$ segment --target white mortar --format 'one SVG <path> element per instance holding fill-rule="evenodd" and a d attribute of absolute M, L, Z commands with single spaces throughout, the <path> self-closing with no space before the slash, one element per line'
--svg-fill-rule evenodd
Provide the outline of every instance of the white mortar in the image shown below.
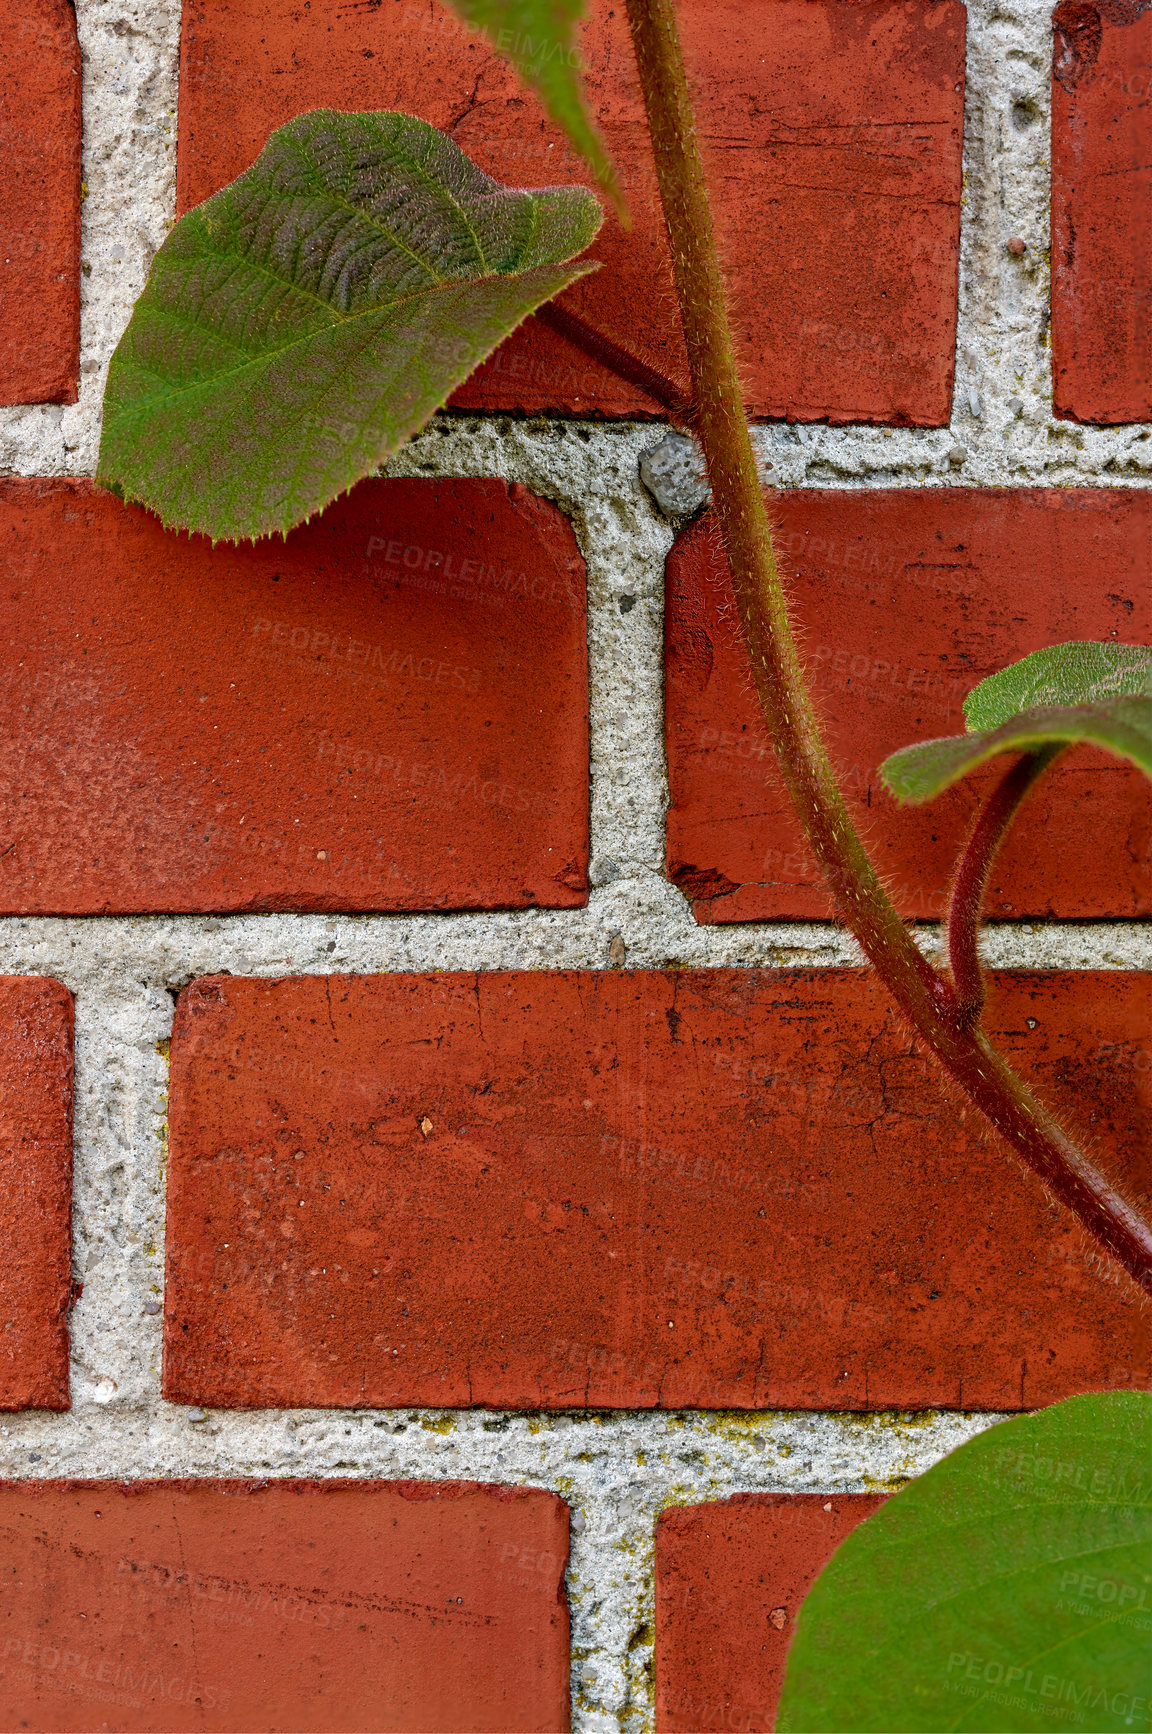
<path fill-rule="evenodd" d="M 318 1475 L 462 1477 L 554 1487 L 577 1513 L 571 1569 L 575 1727 L 589 1731 L 650 1728 L 653 1518 L 663 1505 L 761 1488 L 838 1493 L 891 1486 L 925 1468 L 994 1417 L 656 1414 L 573 1416 L 408 1412 L 211 1413 L 201 1422 L 159 1398 L 160 1318 L 143 1313 L 145 1300 L 162 1297 L 165 1063 L 174 989 L 210 970 L 265 974 L 443 968 L 606 966 L 611 936 L 622 935 L 629 965 L 853 963 L 852 942 L 820 923 L 698 929 L 681 894 L 663 878 L 662 565 L 672 537 L 636 480 L 637 456 L 658 434 L 649 427 L 446 418 L 392 465 L 392 474 L 495 475 L 523 481 L 571 513 L 590 569 L 593 893 L 587 911 L 394 917 L 261 916 L 0 921 L 0 972 L 57 975 L 78 995 L 74 1268 L 85 1290 L 73 1313 L 72 1413 L 8 1415 L 0 1426 L 0 1473 L 13 1476 Z M 771 426 L 756 435 L 779 486 L 1146 485 L 1152 473 L 1152 428 L 1089 429 L 1052 421 L 1047 320 L 1049 36 L 1047 0 L 985 0 L 969 9 L 966 177 L 955 417 L 944 431 Z M 32 475 L 92 474 L 106 364 L 173 216 L 178 0 L 77 0 L 84 59 L 85 177 L 81 403 L 0 410 L 0 473 Z M 1152 966 L 1147 924 L 1026 924 L 991 929 L 985 951 L 1001 966 L 1127 968 Z M 1029 242 L 1019 262 L 1005 248 L 1012 234 Z M 961 467 L 947 457 L 958 443 L 969 454 Z"/>

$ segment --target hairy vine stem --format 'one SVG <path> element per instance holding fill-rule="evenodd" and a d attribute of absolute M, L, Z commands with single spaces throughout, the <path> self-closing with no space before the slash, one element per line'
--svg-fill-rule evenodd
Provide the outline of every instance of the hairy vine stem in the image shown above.
<path fill-rule="evenodd" d="M 1152 1229 L 1099 1172 L 979 1031 L 958 1014 L 953 989 L 922 956 L 889 899 L 853 827 L 821 739 L 791 631 L 746 419 L 673 0 L 627 0 L 627 10 L 648 118 L 695 396 L 695 426 L 701 441 L 759 699 L 787 786 L 813 849 L 833 891 L 839 912 L 917 1033 L 974 1104 L 1110 1255 L 1152 1294 Z"/>
<path fill-rule="evenodd" d="M 1040 776 L 1065 747 L 1060 743 L 1027 752 L 1010 768 L 978 814 L 953 879 L 947 920 L 949 959 L 957 1018 L 965 1025 L 974 1026 L 979 1022 L 987 992 L 978 952 L 978 936 L 987 883 L 997 852 L 1020 806 Z"/>

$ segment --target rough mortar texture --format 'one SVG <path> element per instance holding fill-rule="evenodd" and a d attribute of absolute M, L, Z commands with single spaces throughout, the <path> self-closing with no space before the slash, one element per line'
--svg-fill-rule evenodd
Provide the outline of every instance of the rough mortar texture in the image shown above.
<path fill-rule="evenodd" d="M 590 570 L 593 891 L 587 910 L 458 916 L 10 919 L 0 922 L 0 972 L 54 974 L 77 994 L 74 1277 L 84 1287 L 72 1314 L 72 1413 L 8 1415 L 0 1429 L 0 1474 L 11 1476 L 352 1475 L 473 1478 L 553 1487 L 572 1502 L 573 1725 L 584 1732 L 652 1727 L 653 1520 L 663 1506 L 750 1490 L 845 1492 L 891 1489 L 997 1418 L 993 1416 L 768 1414 L 206 1413 L 167 1405 L 159 1396 L 160 1317 L 144 1309 L 162 1300 L 167 1052 L 175 992 L 198 974 L 698 964 L 824 965 L 857 961 L 851 942 L 831 925 L 696 928 L 684 897 L 663 878 L 665 783 L 662 720 L 662 565 L 673 535 L 637 478 L 638 457 L 660 434 L 649 426 L 441 418 L 392 465 L 394 475 L 493 475 L 524 482 L 570 513 Z M 1047 336 L 1050 0 L 977 0 L 969 7 L 966 166 L 955 406 L 951 428 L 931 430 L 770 426 L 756 432 L 768 478 L 775 486 L 1147 485 L 1152 476 L 1152 426 L 1094 429 L 1053 421 Z M 80 403 L 0 410 L 0 473 L 86 476 L 94 472 L 106 365 L 173 215 L 179 0 L 76 0 L 84 62 L 85 166 Z M 989 930 L 986 955 L 1000 967 L 1149 968 L 1152 958 L 1147 925 L 1023 925 Z"/>

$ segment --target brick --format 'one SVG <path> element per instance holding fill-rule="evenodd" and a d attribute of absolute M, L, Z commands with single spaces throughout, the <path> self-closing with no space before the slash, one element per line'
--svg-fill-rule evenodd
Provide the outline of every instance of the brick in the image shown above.
<path fill-rule="evenodd" d="M 69 1409 L 69 1338 L 67 1318 L 71 1295 L 71 1227 L 73 1027 L 73 997 L 59 982 L 38 976 L 0 978 L 0 1320 L 0 1411 L 34 1408 Z"/>
<path fill-rule="evenodd" d="M 1152 125 L 1152 16 L 1142 0 L 1064 0 L 1053 13 L 1054 41 L 1052 101 L 1052 348 L 1055 416 L 1098 425 L 1152 420 L 1152 165 L 1147 147 Z"/>
<path fill-rule="evenodd" d="M 0 7 L 0 136 L 4 149 L 0 260 L 0 404 L 76 403 L 79 367 L 81 147 L 81 60 L 72 0 L 2 0 Z"/>
<path fill-rule="evenodd" d="M 900 808 L 879 782 L 878 767 L 891 752 L 914 741 L 964 732 L 963 698 L 984 676 L 1042 646 L 1071 639 L 1152 641 L 1152 493 L 1091 490 L 996 492 L 937 490 L 784 492 L 773 497 L 780 565 L 788 586 L 801 650 L 849 808 L 903 916 L 938 921 L 946 913 L 948 885 L 977 804 L 1004 772 L 995 767 L 921 808 Z M 671 802 L 667 830 L 667 872 L 689 898 L 699 923 L 826 918 L 833 906 L 780 778 L 750 676 L 725 562 L 711 520 L 705 517 L 678 539 L 667 564 L 666 651 L 666 735 Z M 993 869 L 987 909 L 993 917 L 1136 918 L 1152 911 L 1152 790 L 1139 773 L 1104 754 L 1080 747 L 1052 771 L 1031 795 Z"/>
<path fill-rule="evenodd" d="M 286 909 L 400 910 L 582 905 L 587 900 L 588 754 L 585 571 L 568 521 L 517 483 L 368 481 L 287 539 L 234 549 L 164 532 L 156 519 L 80 482 L 14 481 L 0 486 L 5 581 L 0 612 L 9 649 L 4 698 L 0 906 L 5 914 Z"/>
<path fill-rule="evenodd" d="M 568 1728 L 568 1617 L 563 1585 L 568 1546 L 568 1511 L 559 1497 L 542 1490 L 447 1482 L 169 1480 L 0 1484 L 5 1561 L 0 1586 L 0 1727 L 5 1729 L 146 1731 L 380 1731 L 563 1730 Z"/>
<path fill-rule="evenodd" d="M 1003 1408 L 1038 1405 L 1088 1387 L 1140 1384 L 1148 1377 L 1149 1322 L 1128 1279 L 1098 1261 L 1071 1220 L 940 1084 L 900 1028 L 879 984 L 862 970 L 494 973 L 197 981 L 180 997 L 172 1042 L 163 1390 L 171 1401 L 227 1407 L 349 1406 Z M 1010 1054 L 1140 1195 L 1150 1171 L 1149 975 L 1094 973 L 1001 976 L 989 1020 Z"/>
<path fill-rule="evenodd" d="M 655 1606 L 656 1726 L 659 1734 L 767 1734 L 773 1727 L 796 1617 L 805 1595 L 841 1541 L 884 1502 L 881 1496 L 743 1494 L 724 1500 L 664 1510 L 656 1527 Z"/>
<path fill-rule="evenodd" d="M 688 0 L 678 11 L 710 156 L 714 207 L 745 342 L 741 371 L 752 416 L 946 425 L 951 397 L 956 309 L 964 70 L 964 11 L 958 0 L 905 4 L 900 0 L 777 0 L 770 8 L 736 0 Z M 437 0 L 411 0 L 383 7 L 300 7 L 297 0 L 187 0 L 184 11 L 178 181 L 180 207 L 186 210 L 250 165 L 272 129 L 303 110 L 400 108 L 442 127 L 495 178 L 523 186 L 587 180 L 587 172 L 507 66 Z M 661 371 L 683 381 L 687 369 L 659 203 L 622 5 L 594 0 L 582 50 L 591 101 L 619 167 L 636 223 L 628 235 L 611 219 L 591 252 L 605 268 L 563 296 L 563 303 Z M 614 379 L 577 350 L 529 320 L 452 400 L 457 407 L 625 416 L 661 414 L 643 393 Z"/>

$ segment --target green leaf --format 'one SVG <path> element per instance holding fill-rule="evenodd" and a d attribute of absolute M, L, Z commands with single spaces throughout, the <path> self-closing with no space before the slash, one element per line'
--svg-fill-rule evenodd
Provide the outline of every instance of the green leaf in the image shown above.
<path fill-rule="evenodd" d="M 933 740 L 907 747 L 890 756 L 880 767 L 881 776 L 892 793 L 902 802 L 923 803 L 1002 753 L 1024 751 L 1054 743 L 1072 744 L 1079 742 L 1095 745 L 1137 764 L 1152 778 L 1152 698 L 1109 699 L 1097 705 L 1027 711 L 992 732 Z"/>
<path fill-rule="evenodd" d="M 161 248 L 110 368 L 97 480 L 157 511 L 166 523 L 232 541 L 285 531 L 321 509 L 395 452 L 530 312 L 596 266 L 568 262 L 594 239 L 603 215 L 588 188 L 507 189 L 485 174 L 436 128 L 404 114 L 317 111 L 276 130 L 253 168 L 182 219 Z"/>
<path fill-rule="evenodd" d="M 580 54 L 575 42 L 575 25 L 585 12 L 585 0 L 449 0 L 460 16 L 472 27 L 482 29 L 500 52 L 508 58 L 524 81 L 538 92 L 550 117 L 562 127 L 576 150 L 583 156 L 620 215 L 625 215 L 625 204 L 609 154 L 586 109 L 583 97 Z"/>
<path fill-rule="evenodd" d="M 1075 641 L 1041 649 L 982 681 L 966 698 L 963 709 L 969 731 L 993 730 L 1022 712 L 1044 707 L 1063 707 L 1094 704 L 1109 697 L 1152 696 L 1152 649 L 1146 646 Z"/>
<path fill-rule="evenodd" d="M 990 1428 L 904 1489 L 847 1537 L 813 1587 L 800 1610 L 776 1726 L 781 1732 L 932 1731 L 1148 1730 L 1152 1687 L 1152 1397 L 1135 1391 L 1082 1396 Z"/>
<path fill-rule="evenodd" d="M 1026 751 L 1054 744 L 1090 743 L 1134 762 L 1152 776 L 1152 649 L 1146 646 L 1071 641 L 1037 651 L 982 681 L 964 700 L 968 735 L 918 743 L 892 754 L 879 769 L 884 782 L 899 800 L 910 803 L 923 803 L 1001 753 Z"/>

